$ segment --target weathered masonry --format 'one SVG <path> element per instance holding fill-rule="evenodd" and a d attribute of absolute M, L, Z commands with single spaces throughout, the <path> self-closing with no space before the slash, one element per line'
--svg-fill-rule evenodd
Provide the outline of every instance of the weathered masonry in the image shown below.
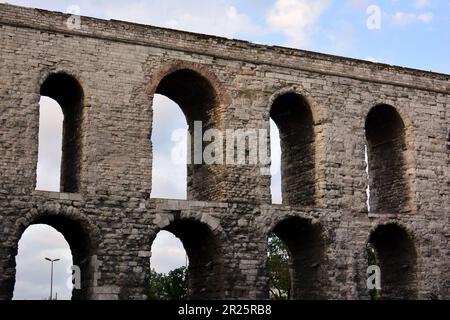
<path fill-rule="evenodd" d="M 240 41 L 121 22 L 81 17 L 81 29 L 68 29 L 65 14 L 0 4 L 0 299 L 11 299 L 15 282 L 15 259 L 19 239 L 28 226 L 38 223 L 48 224 L 63 233 L 82 272 L 82 288 L 73 292 L 73 299 L 144 299 L 148 285 L 152 241 L 160 230 L 169 230 L 182 240 L 190 259 L 190 294 L 191 298 L 268 299 L 268 275 L 265 267 L 268 234 L 273 231 L 285 242 L 291 253 L 292 298 L 333 299 L 368 299 L 370 295 L 366 287 L 368 260 L 367 244 L 374 248 L 382 273 L 381 298 L 450 299 L 450 190 L 448 135 L 450 124 L 450 76 L 285 48 L 263 46 Z M 188 168 L 188 201 L 149 198 L 152 176 L 152 98 L 155 93 L 166 95 L 181 107 L 191 131 L 193 121 L 202 120 L 205 128 L 268 129 L 271 117 L 279 127 L 282 150 L 282 179 L 283 205 L 271 205 L 270 176 L 261 175 L 262 165 L 193 165 Z M 39 101 L 41 95 L 49 96 L 59 103 L 65 115 L 61 172 L 61 193 L 35 191 L 38 149 Z M 365 190 L 370 185 L 370 212 Z M 369 166 L 366 173 L 366 148 Z"/>

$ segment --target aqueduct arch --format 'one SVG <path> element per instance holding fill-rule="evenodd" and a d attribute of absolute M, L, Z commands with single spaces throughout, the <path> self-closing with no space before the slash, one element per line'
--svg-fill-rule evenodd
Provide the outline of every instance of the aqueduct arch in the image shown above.
<path fill-rule="evenodd" d="M 301 204 L 306 205 L 314 205 L 315 201 L 315 147 L 314 143 L 315 137 L 313 116 L 309 104 L 305 98 L 293 92 L 289 92 L 277 97 L 274 101 L 271 108 L 270 115 L 276 124 L 280 132 L 281 148 L 281 163 L 282 191 L 283 203 L 291 205 Z"/>
<path fill-rule="evenodd" d="M 312 224 L 311 221 L 297 217 L 291 217 L 281 221 L 274 227 L 273 232 L 276 236 L 282 240 L 286 246 L 289 254 L 289 263 L 291 282 L 291 299 L 326 299 L 326 289 L 328 280 L 326 274 L 326 246 L 321 228 L 316 224 Z"/>
<path fill-rule="evenodd" d="M 47 96 L 58 102 L 64 114 L 61 169 L 61 177 L 60 188 L 61 192 L 79 192 L 81 183 L 80 178 L 82 164 L 84 117 L 83 119 L 84 103 L 84 95 L 83 90 L 79 82 L 72 76 L 66 73 L 60 72 L 50 74 L 41 85 L 40 92 L 41 96 Z"/>
<path fill-rule="evenodd" d="M 150 235 L 152 230 L 167 229 L 182 238 L 197 268 L 206 276 L 201 278 L 194 267 L 191 271 L 191 296 L 230 299 L 267 299 L 267 274 L 266 270 L 267 228 L 281 221 L 274 229 L 291 249 L 295 298 L 370 299 L 365 283 L 367 261 L 363 258 L 368 238 L 378 251 L 381 267 L 387 275 L 384 296 L 388 298 L 449 298 L 448 268 L 449 264 L 448 219 L 450 190 L 448 184 L 449 75 L 440 74 L 291 49 L 259 45 L 246 42 L 121 22 L 81 17 L 82 29 L 68 30 L 64 14 L 0 4 L 0 57 L 3 62 L 0 78 L 0 299 L 11 299 L 14 285 L 14 259 L 20 234 L 15 227 L 39 222 L 52 225 L 64 234 L 78 263 L 88 262 L 87 273 L 92 276 L 76 298 L 103 299 L 145 299 L 149 280 Z M 189 168 L 189 200 L 150 199 L 152 153 L 150 144 L 152 117 L 150 100 L 155 93 L 164 94 L 179 104 L 191 127 L 194 120 L 203 120 L 205 128 L 228 129 L 268 129 L 268 97 L 274 97 L 271 114 L 280 129 L 284 146 L 283 183 L 285 204 L 270 205 L 270 178 L 265 170 L 267 164 L 233 165 L 194 165 Z M 35 191 L 38 120 L 37 97 L 39 93 L 56 99 L 66 114 L 60 193 Z M 364 146 L 369 143 L 369 173 L 374 211 L 367 213 Z M 387 262 L 392 255 L 398 258 L 400 264 L 416 269 L 414 278 L 399 278 L 399 283 L 392 282 L 399 270 Z M 53 70 L 72 70 L 83 77 L 82 87 L 74 75 Z M 94 254 L 98 263 L 96 272 L 88 272 Z M 380 227 L 384 224 L 407 226 L 407 233 L 396 227 Z M 318 226 L 328 231 L 326 240 L 319 235 Z M 290 90 L 277 94 L 280 88 L 301 88 L 306 90 Z M 219 229 L 223 237 L 211 236 Z M 37 85 L 42 74 L 49 75 Z M 196 217 L 192 224 L 186 217 Z M 305 275 L 317 280 L 313 284 Z M 263 140 L 261 148 L 269 149 Z M 375 105 L 368 113 L 367 105 Z"/>
<path fill-rule="evenodd" d="M 26 229 L 32 225 L 41 224 L 47 225 L 53 228 L 62 234 L 67 242 L 70 248 L 74 265 L 80 268 L 81 289 L 74 288 L 72 292 L 72 300 L 81 300 L 92 299 L 96 272 L 95 257 L 99 239 L 99 232 L 96 226 L 84 217 L 78 214 L 74 213 L 50 211 L 40 211 L 34 210 L 28 217 L 17 222 L 15 228 L 15 239 L 9 256 L 8 267 L 13 271 L 5 285 L 2 283 L 2 294 L 5 294 L 8 298 L 12 298 L 15 281 L 15 271 L 17 250 L 19 241 Z"/>
<path fill-rule="evenodd" d="M 175 235 L 182 243 L 186 251 L 189 261 L 187 277 L 188 281 L 188 297 L 195 300 L 202 299 L 218 299 L 223 298 L 223 269 L 222 242 L 219 236 L 212 231 L 208 225 L 194 219 L 177 219 L 162 229 Z"/>
<path fill-rule="evenodd" d="M 380 299 L 416 299 L 418 287 L 417 262 L 417 254 L 413 240 L 405 229 L 395 224 L 387 224 L 378 226 L 370 235 L 369 242 L 375 251 L 377 261 L 381 270 L 381 284 Z"/>
<path fill-rule="evenodd" d="M 150 87 L 149 91 L 154 94 L 155 93 L 163 95 L 177 103 L 185 116 L 188 127 L 188 138 L 187 175 L 187 196 L 188 200 L 196 200 L 213 201 L 221 196 L 220 191 L 216 189 L 222 179 L 221 175 L 223 170 L 217 165 L 211 165 L 203 164 L 197 155 L 202 155 L 204 147 L 198 145 L 198 143 L 193 138 L 201 134 L 201 140 L 204 132 L 209 129 L 223 129 L 223 116 L 220 111 L 221 100 L 220 96 L 215 87 L 211 76 L 208 78 L 201 73 L 202 69 L 193 64 L 183 64 L 178 63 L 164 68 L 161 71 L 157 72 L 158 78 L 153 80 L 153 82 L 159 80 L 157 84 L 152 83 L 153 88 Z M 199 130 L 195 132 L 197 126 Z"/>
<path fill-rule="evenodd" d="M 406 153 L 407 153 L 406 133 L 405 125 L 401 117 L 393 107 L 388 105 L 377 105 L 371 109 L 367 116 L 365 125 L 367 144 L 368 142 L 369 184 L 371 193 L 371 206 L 374 212 L 400 212 L 409 208 L 410 194 L 410 185 L 407 173 L 408 166 Z"/>

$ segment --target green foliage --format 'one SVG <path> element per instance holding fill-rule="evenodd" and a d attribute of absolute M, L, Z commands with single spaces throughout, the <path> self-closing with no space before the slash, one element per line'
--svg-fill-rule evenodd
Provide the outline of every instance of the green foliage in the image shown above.
<path fill-rule="evenodd" d="M 150 286 L 148 296 L 148 300 L 185 300 L 187 297 L 187 271 L 186 267 L 182 267 L 171 271 L 167 274 L 158 273 L 152 268 L 150 278 Z"/>
<path fill-rule="evenodd" d="M 290 292 L 291 286 L 289 264 L 289 255 L 286 245 L 274 234 L 270 234 L 268 241 L 268 251 L 267 264 L 269 271 L 269 280 L 270 298 L 276 300 L 286 300 L 290 299 Z M 148 296 L 148 300 L 183 300 L 187 299 L 187 270 L 184 266 L 172 271 L 167 274 L 158 273 L 154 270 L 151 271 L 150 286 Z"/>
<path fill-rule="evenodd" d="M 269 282 L 270 298 L 276 300 L 281 300 L 290 299 L 290 289 L 291 285 L 290 282 L 289 259 L 288 251 L 285 245 L 275 234 L 270 234 L 268 241 L 268 255 L 267 262 L 269 273 Z"/>
<path fill-rule="evenodd" d="M 379 265 L 375 250 L 373 246 L 369 241 L 366 246 L 366 250 L 368 261 L 368 266 Z M 380 296 L 379 290 L 375 289 L 373 289 L 369 291 L 371 299 L 372 300 L 377 300 L 381 297 Z"/>

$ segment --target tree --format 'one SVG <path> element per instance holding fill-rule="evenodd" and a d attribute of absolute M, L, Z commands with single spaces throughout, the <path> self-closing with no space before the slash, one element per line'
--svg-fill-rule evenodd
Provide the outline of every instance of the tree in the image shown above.
<path fill-rule="evenodd" d="M 186 267 L 181 267 L 169 272 L 168 274 L 158 273 L 153 269 L 151 270 L 150 279 L 150 287 L 148 297 L 149 300 L 183 300 L 187 298 L 187 271 Z"/>
<path fill-rule="evenodd" d="M 285 245 L 275 234 L 271 234 L 268 239 L 268 251 L 267 264 L 269 272 L 269 284 L 270 298 L 276 300 L 289 300 L 291 287 L 289 265 L 289 254 Z"/>
<path fill-rule="evenodd" d="M 290 300 L 290 291 L 291 285 L 290 281 L 289 260 L 289 255 L 286 245 L 274 234 L 270 234 L 268 241 L 267 265 L 269 272 L 269 282 L 270 298 L 276 300 Z M 153 269 L 151 270 L 150 281 L 150 287 L 148 297 L 151 300 L 183 300 L 187 298 L 187 270 L 185 266 L 171 271 L 167 274 L 158 273 Z"/>

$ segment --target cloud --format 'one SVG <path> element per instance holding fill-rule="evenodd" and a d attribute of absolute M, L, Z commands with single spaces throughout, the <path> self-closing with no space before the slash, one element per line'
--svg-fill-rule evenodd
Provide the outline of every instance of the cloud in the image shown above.
<path fill-rule="evenodd" d="M 369 56 L 365 58 L 362 60 L 370 61 L 368 62 L 378 63 L 379 61 L 373 57 Z"/>
<path fill-rule="evenodd" d="M 16 282 L 14 290 L 14 299 L 18 300 L 27 299 L 41 300 L 49 298 L 50 284 L 50 263 L 44 259 L 48 257 L 52 259 L 58 258 L 62 260 L 54 263 L 53 288 L 53 293 L 58 293 L 58 299 L 70 299 L 71 295 L 71 288 L 67 287 L 66 282 L 70 275 L 65 271 L 73 264 L 71 253 L 69 246 L 61 233 L 46 225 L 33 225 L 26 229 L 19 242 L 18 253 L 16 260 Z"/>
<path fill-rule="evenodd" d="M 433 14 L 431 13 L 427 13 L 419 15 L 418 16 L 418 20 L 419 20 L 424 23 L 429 23 L 431 22 L 433 18 Z"/>
<path fill-rule="evenodd" d="M 356 33 L 354 28 L 350 22 L 343 21 L 333 30 L 327 33 L 327 37 L 330 41 L 332 45 L 332 50 L 337 53 L 341 53 L 349 51 L 353 49 L 355 43 L 356 37 Z"/>
<path fill-rule="evenodd" d="M 171 163 L 170 155 L 160 155 L 156 154 L 154 158 L 153 174 L 152 179 L 152 190 L 151 197 L 154 198 L 179 199 L 186 199 L 187 192 L 186 189 L 186 165 L 175 165 Z"/>
<path fill-rule="evenodd" d="M 409 25 L 413 23 L 420 22 L 427 24 L 431 22 L 433 18 L 433 14 L 431 13 L 426 13 L 418 15 L 414 13 L 407 13 L 399 11 L 394 14 L 391 18 L 394 24 L 400 26 L 404 26 Z"/>
<path fill-rule="evenodd" d="M 62 134 L 63 114 L 60 106 L 54 99 L 42 96 L 40 102 L 39 139 L 38 161 L 37 170 L 37 181 L 36 188 L 39 190 L 54 191 L 58 192 L 60 189 L 60 170 L 62 143 Z"/>
<path fill-rule="evenodd" d="M 427 7 L 431 5 L 430 1 L 428 0 L 418 0 L 414 3 L 414 7 L 417 9 L 422 9 Z"/>
<path fill-rule="evenodd" d="M 153 157 L 152 180 L 152 192 L 151 196 L 154 198 L 163 198 L 186 199 L 187 170 L 185 161 L 174 161 L 172 154 L 175 148 L 181 154 L 181 158 L 186 159 L 187 135 L 187 126 L 185 118 L 180 108 L 176 103 L 162 95 L 155 95 L 153 103 L 153 125 L 152 129 Z M 172 134 L 179 131 L 184 132 L 183 138 L 178 143 L 172 140 Z"/>
<path fill-rule="evenodd" d="M 364 12 L 367 8 L 367 7 L 371 5 L 371 1 L 367 0 L 348 0 L 345 6 L 351 10 L 359 10 L 357 11 L 364 10 Z"/>
<path fill-rule="evenodd" d="M 271 185 L 272 203 L 282 203 L 281 184 L 281 175 L 280 171 L 281 163 L 281 149 L 279 132 L 278 128 L 273 120 L 271 118 L 270 123 L 271 161 Z"/>
<path fill-rule="evenodd" d="M 250 16 L 239 11 L 237 7 L 224 0 L 209 1 L 207 0 L 187 0 L 183 1 L 175 0 L 157 0 L 147 1 L 139 0 L 121 1 L 101 0 L 97 1 L 83 0 L 79 0 L 75 3 L 67 0 L 58 1 L 11 0 L 7 2 L 30 7 L 36 7 L 51 10 L 57 10 L 66 12 L 69 7 L 74 4 L 80 7 L 80 11 L 81 15 L 85 15 L 108 19 L 122 20 L 131 22 L 170 28 L 227 37 L 232 37 L 258 34 L 263 31 L 252 20 Z"/>
<path fill-rule="evenodd" d="M 181 241 L 177 238 L 171 233 L 166 231 L 159 232 L 152 245 L 152 255 L 150 263 L 152 269 L 154 269 L 160 273 L 167 273 L 172 270 L 186 265 L 186 252 Z"/>
<path fill-rule="evenodd" d="M 305 46 L 309 41 L 311 36 L 314 32 L 316 22 L 322 14 L 327 8 L 330 2 L 329 0 L 318 0 L 314 1 L 300 0 L 277 0 L 273 7 L 270 11 L 267 20 L 268 25 L 273 31 L 280 32 L 286 36 L 289 40 L 290 45 L 297 46 Z"/>
<path fill-rule="evenodd" d="M 405 25 L 407 25 L 416 21 L 417 17 L 417 15 L 413 13 L 396 12 L 393 16 L 393 20 L 396 24 L 404 26 Z"/>
<path fill-rule="evenodd" d="M 148 1 L 109 2 L 107 6 L 101 5 L 105 10 L 104 14 L 108 17 L 116 19 L 166 27 L 189 31 L 209 34 L 227 37 L 232 37 L 238 34 L 257 34 L 261 31 L 258 26 L 254 24 L 252 20 L 249 16 L 238 11 L 236 7 L 222 0 L 216 1 L 199 1 L 189 0 L 183 1 L 171 0 L 149 2 Z"/>

